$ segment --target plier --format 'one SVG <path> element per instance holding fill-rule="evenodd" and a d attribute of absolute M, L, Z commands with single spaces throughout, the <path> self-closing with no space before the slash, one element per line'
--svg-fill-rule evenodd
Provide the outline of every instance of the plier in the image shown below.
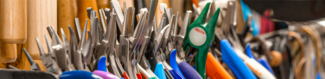
<path fill-rule="evenodd" d="M 68 57 L 69 49 L 71 48 L 65 48 L 66 45 L 67 47 L 66 43 L 67 45 L 67 41 L 64 33 L 62 29 L 62 36 L 65 41 L 65 43 L 62 43 L 62 42 L 58 36 L 54 31 L 50 32 L 52 31 L 48 31 L 51 33 L 52 40 L 52 44 L 51 49 L 52 47 L 54 54 L 55 52 L 56 59 L 59 67 L 65 71 L 68 71 L 75 70 L 74 66 L 71 63 L 70 58 L 68 58 L 69 56 Z M 53 27 L 48 27 L 51 28 Z"/>
<path fill-rule="evenodd" d="M 202 78 L 194 68 L 190 67 L 190 65 L 185 61 L 186 56 L 182 46 L 184 42 L 184 38 L 186 33 L 186 31 L 191 19 L 190 19 L 192 12 L 193 11 L 187 11 L 183 20 L 183 22 L 180 31 L 178 35 L 173 34 L 172 36 L 177 36 L 174 39 L 176 47 L 177 50 L 173 50 L 171 53 L 170 58 L 170 63 L 171 67 L 179 73 L 183 79 L 188 78 Z"/>
<path fill-rule="evenodd" d="M 235 7 L 235 2 L 233 1 L 229 1 L 228 4 L 227 14 L 225 18 L 225 20 L 223 20 L 220 28 L 215 28 L 219 30 L 220 31 L 215 31 L 217 36 L 219 39 L 220 40 L 226 39 L 229 40 L 232 45 L 231 48 L 225 48 L 221 50 L 228 50 L 228 51 L 221 51 L 223 54 L 222 56 L 223 60 L 228 61 L 225 63 L 229 66 L 232 66 L 231 69 L 237 77 L 246 78 L 255 78 L 255 76 L 249 75 L 243 75 L 246 74 L 251 74 L 251 70 L 257 70 L 253 72 L 260 78 L 267 78 L 274 79 L 275 77 L 274 75 L 259 63 L 255 60 L 249 57 L 243 53 L 244 51 L 244 47 L 243 49 L 242 44 L 238 36 L 239 36 L 234 28 L 236 25 L 235 21 L 236 17 L 235 13 L 233 12 L 236 10 Z M 236 68 L 241 68 L 238 66 L 243 66 L 243 64 L 240 64 L 242 65 L 235 63 L 238 65 L 228 65 L 230 64 L 234 64 L 233 61 L 237 61 L 235 59 L 227 58 L 226 59 L 226 55 L 230 55 L 229 52 L 231 52 L 233 51 L 229 51 L 230 50 L 234 50 L 235 52 L 243 61 L 249 68 L 249 70 L 245 70 L 233 69 Z M 221 47 L 225 47 L 223 45 L 228 45 L 224 43 L 225 44 L 221 45 Z M 225 42 L 229 42 L 227 41 L 222 41 Z M 235 58 L 237 57 L 232 57 Z M 263 74 L 258 74 L 261 73 Z M 224 54 L 225 53 L 225 56 Z M 233 62 L 230 62 L 231 61 Z"/>
<path fill-rule="evenodd" d="M 183 49 L 184 47 L 186 52 L 190 46 L 194 48 L 197 48 L 198 50 L 197 54 L 195 58 L 195 67 L 201 76 L 201 77 L 205 79 L 205 74 L 206 76 L 205 69 L 205 64 L 207 56 L 208 50 L 209 52 L 209 47 L 210 43 L 214 40 L 214 34 L 215 28 L 220 10 L 219 8 L 212 17 L 212 19 L 207 23 L 205 23 L 206 18 L 209 8 L 210 3 L 207 3 L 206 5 L 197 19 L 188 27 L 184 41 L 183 47 Z"/>
<path fill-rule="evenodd" d="M 32 58 L 26 50 L 24 47 L 23 50 L 27 58 L 30 63 L 31 66 L 30 67 L 31 70 L 34 71 L 41 71 L 41 70 L 38 64 L 34 62 Z"/>
<path fill-rule="evenodd" d="M 131 18 L 135 16 L 132 15 L 134 12 L 133 8 L 129 7 L 129 8 L 125 10 L 125 14 L 126 14 L 124 18 L 125 18 L 125 20 L 123 26 L 123 30 L 120 36 L 118 37 L 120 38 L 119 41 L 119 52 L 117 56 L 119 58 L 116 58 L 116 62 L 119 63 L 120 63 L 119 59 L 121 59 L 127 72 L 125 72 L 123 68 L 120 66 L 118 66 L 121 71 L 122 77 L 124 77 L 126 79 L 135 78 L 135 76 L 131 70 L 132 70 L 131 62 L 129 61 L 132 61 L 128 58 L 130 58 L 129 47 L 129 41 L 127 37 L 128 37 L 129 34 L 130 36 L 129 32 L 133 32 L 133 27 L 128 23 L 133 23 L 133 20 Z M 129 76 L 128 77 L 128 72 L 131 75 Z"/>
<path fill-rule="evenodd" d="M 54 75 L 58 75 L 62 74 L 62 71 L 57 64 L 55 58 L 54 59 L 55 54 L 53 54 L 53 51 L 49 43 L 47 36 L 45 34 L 45 39 L 47 44 L 48 52 L 48 54 L 46 55 L 42 48 L 42 47 L 37 37 L 36 39 L 36 43 L 37 43 L 40 54 L 41 59 L 45 67 L 47 72 L 50 72 L 56 74 Z"/>
<path fill-rule="evenodd" d="M 89 47 L 82 48 L 78 48 L 77 38 L 75 33 L 72 28 L 72 27 L 69 26 L 68 29 L 69 27 L 70 37 L 70 47 L 72 58 L 71 57 L 72 62 L 77 70 L 83 70 L 90 71 L 88 67 L 83 63 L 85 60 L 83 53 L 83 52 L 85 53 L 89 51 L 87 50 Z M 80 37 L 85 37 L 85 35 L 84 35 Z M 83 40 L 82 43 L 84 40 L 85 38 L 81 39 Z M 79 35 L 81 34 L 76 34 Z M 84 48 L 84 52 L 83 50 Z"/>

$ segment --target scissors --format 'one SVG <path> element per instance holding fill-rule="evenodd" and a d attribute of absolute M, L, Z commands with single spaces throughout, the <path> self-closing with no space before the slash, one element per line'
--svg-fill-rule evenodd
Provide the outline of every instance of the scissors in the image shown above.
<path fill-rule="evenodd" d="M 216 25 L 216 23 L 220 10 L 218 9 L 212 17 L 212 19 L 207 23 L 205 23 L 205 20 L 207 13 L 208 12 L 210 3 L 207 3 L 206 5 L 197 19 L 187 28 L 186 35 L 184 40 L 183 49 L 184 47 L 186 52 L 191 45 L 193 48 L 197 48 L 198 50 L 197 54 L 195 58 L 196 64 L 195 62 L 196 70 L 198 71 L 202 78 L 205 78 L 205 65 L 208 49 L 209 51 L 209 45 L 214 39 L 214 29 Z"/>

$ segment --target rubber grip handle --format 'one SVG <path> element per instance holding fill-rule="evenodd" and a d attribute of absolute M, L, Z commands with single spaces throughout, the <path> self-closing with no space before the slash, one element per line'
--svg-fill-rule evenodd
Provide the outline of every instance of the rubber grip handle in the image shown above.
<path fill-rule="evenodd" d="M 274 75 L 274 73 L 271 67 L 267 61 L 266 59 L 263 58 L 256 60 L 264 67 Z M 249 43 L 246 47 L 246 52 L 247 56 L 255 60 L 257 59 L 253 56 L 253 55 L 250 48 L 250 44 Z"/>
<path fill-rule="evenodd" d="M 255 73 L 255 75 L 261 79 L 276 79 L 274 75 L 268 70 L 263 66 L 255 60 L 253 59 L 247 59 L 246 61 L 245 59 L 245 64 L 249 67 L 251 71 Z"/>
<path fill-rule="evenodd" d="M 247 45 L 245 51 L 246 49 L 246 53 L 249 58 L 252 58 L 256 60 L 256 59 L 252 53 L 251 54 L 250 44 Z"/>
<path fill-rule="evenodd" d="M 173 69 L 183 78 L 181 79 L 185 79 L 185 78 L 178 66 L 176 59 L 176 55 L 177 51 L 175 48 L 171 53 L 170 58 L 170 64 Z"/>
<path fill-rule="evenodd" d="M 253 73 L 244 62 L 236 53 L 233 48 L 230 44 L 226 39 L 222 39 L 220 43 L 221 47 L 222 58 L 223 60 L 232 71 L 237 78 L 240 79 L 257 79 Z"/>
<path fill-rule="evenodd" d="M 138 79 L 142 79 L 142 77 L 140 73 L 137 73 L 136 75 Z"/>
<path fill-rule="evenodd" d="M 107 57 L 103 56 L 99 59 L 97 66 L 97 70 L 98 70 L 102 71 L 107 72 L 106 63 L 106 58 Z"/>
<path fill-rule="evenodd" d="M 175 70 L 169 70 L 170 74 L 172 75 L 174 79 L 184 79 L 186 78 L 182 78 L 179 73 Z"/>
<path fill-rule="evenodd" d="M 270 65 L 266 59 L 262 58 L 257 60 L 259 61 L 258 62 L 262 65 L 274 75 L 274 73 Z"/>
<path fill-rule="evenodd" d="M 126 79 L 130 79 L 127 73 L 124 71 L 122 75 L 123 78 Z"/>
<path fill-rule="evenodd" d="M 200 75 L 192 66 L 187 63 L 187 62 L 184 61 L 178 64 L 178 65 L 181 71 L 185 77 L 187 79 L 203 79 Z"/>
<path fill-rule="evenodd" d="M 93 73 L 103 78 L 104 79 L 121 79 L 115 75 L 111 73 L 106 72 L 98 70 L 95 70 Z"/>
<path fill-rule="evenodd" d="M 144 79 L 150 78 L 152 76 L 138 64 L 137 63 L 137 67 L 140 73 Z M 150 70 L 149 68 L 148 70 Z"/>
<path fill-rule="evenodd" d="M 166 75 L 164 71 L 163 65 L 160 61 L 159 63 L 157 63 L 154 73 L 159 79 L 167 79 Z"/>
<path fill-rule="evenodd" d="M 150 79 L 159 79 L 156 77 L 149 77 L 151 78 L 147 78 Z"/>
<path fill-rule="evenodd" d="M 206 72 L 208 76 L 212 79 L 233 79 L 231 76 L 220 63 L 218 60 L 216 60 L 214 56 L 209 52 L 207 56 L 206 67 Z"/>
<path fill-rule="evenodd" d="M 64 72 L 60 75 L 60 79 L 96 79 L 101 78 L 101 79 L 103 78 L 99 76 L 95 76 L 93 75 L 97 75 L 90 72 L 82 70 L 76 70 L 74 71 L 68 71 Z"/>

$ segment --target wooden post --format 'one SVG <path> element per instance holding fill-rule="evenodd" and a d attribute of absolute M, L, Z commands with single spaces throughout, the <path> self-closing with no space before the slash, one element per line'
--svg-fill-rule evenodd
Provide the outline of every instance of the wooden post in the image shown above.
<path fill-rule="evenodd" d="M 88 18 L 87 11 L 86 11 L 88 7 L 92 7 L 94 11 L 98 12 L 97 13 L 97 16 L 99 16 L 98 11 L 99 13 L 97 6 L 96 0 L 79 0 L 77 1 L 78 7 L 78 16 L 81 28 L 81 30 L 85 29 L 83 27 L 85 23 L 85 20 L 88 19 L 88 21 L 87 26 L 88 26 L 87 30 L 90 30 L 90 21 L 89 21 L 90 19 Z"/>
<path fill-rule="evenodd" d="M 39 39 L 42 46 L 47 55 L 47 49 L 44 35 L 45 33 L 48 37 L 49 35 L 49 33 L 48 33 L 46 28 L 51 25 L 54 29 L 55 31 L 57 28 L 57 4 L 57 0 L 29 0 L 27 1 L 28 5 L 28 27 L 27 25 L 28 33 L 27 41 L 24 45 L 24 47 L 29 53 L 32 57 L 34 59 L 40 60 L 39 48 L 38 50 L 37 45 L 35 38 L 37 38 Z"/>
<path fill-rule="evenodd" d="M 1 63 L 7 63 L 14 62 L 17 58 L 17 48 L 16 44 L 22 44 L 26 41 L 27 37 L 27 0 L 0 0 L 0 43 L 1 41 L 0 50 L 0 59 Z"/>
<path fill-rule="evenodd" d="M 57 7 L 58 23 L 58 28 L 56 29 L 61 29 L 61 28 L 63 29 L 65 33 L 68 33 L 69 31 L 68 26 L 70 25 L 73 29 L 74 27 L 74 18 L 78 17 L 77 16 L 77 8 L 76 1 L 74 0 L 57 0 Z M 69 42 L 70 39 L 70 34 L 66 34 L 67 39 L 68 39 Z M 61 37 L 61 32 L 59 31 L 57 32 L 60 37 Z M 80 5 L 83 6 L 85 5 Z M 78 2 L 80 2 L 79 0 Z"/>

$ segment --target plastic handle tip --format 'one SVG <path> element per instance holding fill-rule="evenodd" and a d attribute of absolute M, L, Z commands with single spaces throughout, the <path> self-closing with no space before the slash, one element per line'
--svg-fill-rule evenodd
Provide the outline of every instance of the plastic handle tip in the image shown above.
<path fill-rule="evenodd" d="M 167 79 L 166 76 L 165 72 L 164 71 L 163 64 L 159 62 L 160 63 L 157 63 L 156 67 L 154 72 L 156 76 L 160 79 Z"/>
<path fill-rule="evenodd" d="M 173 77 L 175 79 L 184 79 L 186 78 L 182 78 L 178 72 L 174 70 L 169 70 L 169 71 Z"/>
<path fill-rule="evenodd" d="M 77 70 L 73 71 L 68 71 L 64 72 L 60 75 L 60 79 L 103 79 L 103 78 L 97 75 L 87 71 L 80 70 Z"/>
<path fill-rule="evenodd" d="M 121 79 L 118 77 L 113 74 L 99 70 L 95 70 L 93 73 L 105 79 Z"/>
<path fill-rule="evenodd" d="M 257 79 L 253 73 L 244 62 L 236 53 L 230 44 L 226 39 L 224 39 L 220 42 L 221 48 L 222 58 L 223 60 L 229 67 L 235 75 L 237 78 L 242 79 Z"/>
<path fill-rule="evenodd" d="M 233 79 L 231 76 L 220 63 L 218 60 L 216 60 L 214 56 L 210 53 L 208 53 L 207 57 L 206 66 L 206 70 L 207 68 L 206 72 L 208 76 L 212 79 Z"/>
<path fill-rule="evenodd" d="M 130 79 L 127 73 L 124 71 L 122 77 L 125 79 Z"/>
<path fill-rule="evenodd" d="M 187 79 L 203 79 L 200 75 L 192 66 L 187 63 L 187 62 L 184 61 L 178 64 L 178 65 L 181 71 L 185 77 Z"/>
<path fill-rule="evenodd" d="M 138 79 L 142 79 L 142 77 L 140 73 L 137 73 L 136 75 Z"/>
<path fill-rule="evenodd" d="M 107 72 L 106 63 L 106 57 L 104 56 L 102 56 L 99 60 L 97 65 L 98 69 L 98 70 L 102 71 Z"/>
<path fill-rule="evenodd" d="M 178 73 L 179 73 L 179 75 L 183 78 L 181 79 L 185 79 L 185 78 L 178 66 L 176 59 L 176 56 L 177 50 L 174 49 L 171 53 L 170 58 L 170 64 L 173 69 Z"/>

